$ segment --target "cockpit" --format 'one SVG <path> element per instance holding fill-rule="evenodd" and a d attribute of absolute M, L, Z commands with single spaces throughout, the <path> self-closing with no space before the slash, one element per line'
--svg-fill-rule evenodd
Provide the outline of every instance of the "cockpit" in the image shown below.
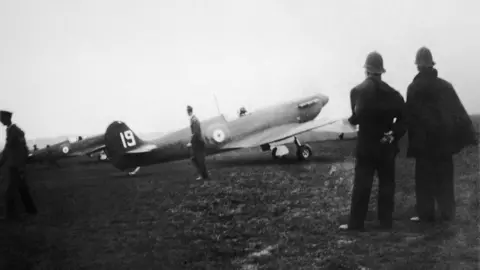
<path fill-rule="evenodd" d="M 231 111 L 228 113 L 222 113 L 222 115 L 227 122 L 230 122 L 246 116 L 250 114 L 244 106 L 242 106 L 235 113 Z"/>
<path fill-rule="evenodd" d="M 82 136 L 77 136 L 79 137 L 69 137 L 68 140 L 69 143 L 74 143 L 79 141 L 83 139 Z"/>

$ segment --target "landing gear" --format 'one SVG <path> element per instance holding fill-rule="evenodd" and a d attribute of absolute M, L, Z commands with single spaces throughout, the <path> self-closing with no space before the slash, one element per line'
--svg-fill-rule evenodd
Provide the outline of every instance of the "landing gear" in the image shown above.
<path fill-rule="evenodd" d="M 279 145 L 279 146 L 273 148 L 272 151 L 272 158 L 275 159 L 280 159 L 284 158 L 288 155 L 289 151 L 287 147 L 283 145 Z"/>
<path fill-rule="evenodd" d="M 297 148 L 296 154 L 298 159 L 301 161 L 307 160 L 311 157 L 313 152 L 312 151 L 311 147 L 307 144 L 302 145 L 299 140 L 295 137 L 294 140 L 294 142 Z"/>
<path fill-rule="evenodd" d="M 133 171 L 129 172 L 128 173 L 129 176 L 134 176 L 140 169 L 140 167 L 136 167 Z"/>
<path fill-rule="evenodd" d="M 108 158 L 106 154 L 104 153 L 100 153 L 98 157 L 98 161 L 106 161 Z"/>
<path fill-rule="evenodd" d="M 280 157 L 276 155 L 277 151 L 277 148 L 273 148 L 272 152 L 271 152 L 273 160 L 274 158 L 275 160 L 280 158 Z"/>

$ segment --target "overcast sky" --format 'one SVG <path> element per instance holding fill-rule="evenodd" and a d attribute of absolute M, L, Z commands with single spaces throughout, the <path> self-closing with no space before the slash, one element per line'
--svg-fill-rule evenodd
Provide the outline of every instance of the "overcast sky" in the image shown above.
<path fill-rule="evenodd" d="M 332 117 L 348 116 L 349 90 L 364 78 L 363 66 L 366 55 L 374 49 L 383 55 L 387 72 L 383 79 L 403 94 L 416 73 L 414 59 L 417 49 L 424 45 L 431 48 L 440 76 L 452 82 L 468 111 L 472 113 L 479 113 L 480 31 L 479 3 L 473 0 L 434 0 L 371 1 L 231 0 L 193 1 L 181 0 L 41 0 L 1 0 L 0 8 L 0 107 L 15 111 L 14 121 L 25 130 L 28 138 L 74 134 L 102 133 L 112 120 L 123 120 L 137 132 L 168 131 L 186 126 L 188 122 L 184 106 L 190 104 L 202 120 L 217 113 L 213 93 L 217 96 L 222 112 L 233 114 L 243 104 L 250 110 L 315 92 L 323 92 L 331 97 L 322 115 Z"/>

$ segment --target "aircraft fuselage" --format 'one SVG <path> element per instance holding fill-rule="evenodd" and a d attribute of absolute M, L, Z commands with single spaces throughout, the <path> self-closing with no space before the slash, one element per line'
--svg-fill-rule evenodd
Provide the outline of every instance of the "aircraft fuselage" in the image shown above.
<path fill-rule="evenodd" d="M 104 144 L 104 135 L 102 134 L 96 136 L 84 139 L 73 143 L 68 140 L 63 141 L 36 151 L 32 152 L 29 158 L 29 162 L 45 161 L 52 161 L 57 160 L 68 157 L 78 156 L 88 152 Z"/>
<path fill-rule="evenodd" d="M 261 133 L 265 130 L 290 124 L 296 124 L 310 121 L 317 117 L 325 105 L 328 101 L 328 97 L 321 94 L 318 94 L 278 105 L 265 108 L 243 116 L 231 121 L 227 121 L 223 115 L 218 116 L 201 121 L 202 133 L 205 139 L 207 155 L 233 150 L 232 148 L 225 149 L 221 149 L 221 147 L 231 142 L 245 138 L 251 135 Z M 146 141 L 141 143 L 157 145 L 155 149 L 147 153 L 129 154 L 122 157 L 115 165 L 119 168 L 131 168 L 178 160 L 186 159 L 191 156 L 191 148 L 186 146 L 190 142 L 191 136 L 191 131 L 189 125 L 188 127 L 175 131 L 152 141 Z M 299 104 L 304 104 L 305 106 L 300 109 Z"/>

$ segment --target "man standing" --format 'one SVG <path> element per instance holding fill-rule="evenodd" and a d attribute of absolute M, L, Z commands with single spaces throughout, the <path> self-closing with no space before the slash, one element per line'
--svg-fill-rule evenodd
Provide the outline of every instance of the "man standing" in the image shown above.
<path fill-rule="evenodd" d="M 400 93 L 381 80 L 381 74 L 385 72 L 382 56 L 376 52 L 371 52 L 367 57 L 364 67 L 366 71 L 366 78 L 363 82 L 352 89 L 350 94 L 352 115 L 348 120 L 352 125 L 359 125 L 356 153 L 356 159 L 354 185 L 351 202 L 349 222 L 340 226 L 340 230 L 363 230 L 375 171 L 377 172 L 379 180 L 378 209 L 378 217 L 381 229 L 391 229 L 393 224 L 392 216 L 394 208 L 395 178 L 395 158 L 398 152 L 398 142 L 405 133 L 403 110 L 405 103 Z"/>
<path fill-rule="evenodd" d="M 51 145 L 46 145 L 47 156 L 46 161 L 48 162 L 49 166 L 55 165 L 58 168 L 60 168 L 60 166 L 56 160 L 54 156 L 53 151 L 50 146 Z"/>
<path fill-rule="evenodd" d="M 476 137 L 473 124 L 451 83 L 438 77 L 438 73 L 434 66 L 433 56 L 428 48 L 422 47 L 417 51 L 415 63 L 419 72 L 414 78 L 407 91 L 408 127 L 408 133 L 409 143 L 406 157 L 412 157 L 416 159 L 415 170 L 416 196 L 416 206 L 417 216 L 411 218 L 412 221 L 418 221 L 431 222 L 435 221 L 435 202 L 436 200 L 443 221 L 452 220 L 455 216 L 455 205 L 453 155 L 459 152 L 466 146 L 476 144 Z"/>
<path fill-rule="evenodd" d="M 6 142 L 0 162 L 0 167 L 5 164 L 8 170 L 8 186 L 6 192 L 6 219 L 12 219 L 16 217 L 15 208 L 15 194 L 17 191 L 20 193 L 21 199 L 26 209 L 27 213 L 36 215 L 37 211 L 30 194 L 25 175 L 26 162 L 28 157 L 28 149 L 23 131 L 11 121 L 12 113 L 5 111 L 0 111 L 0 122 L 7 127 L 6 134 Z"/>
<path fill-rule="evenodd" d="M 193 152 L 192 161 L 200 175 L 196 180 L 208 179 L 209 177 L 205 163 L 205 142 L 202 134 L 200 121 L 198 119 L 193 113 L 193 109 L 191 106 L 187 106 L 187 112 L 190 118 L 190 126 L 192 134 L 191 141 L 189 144 Z"/>

